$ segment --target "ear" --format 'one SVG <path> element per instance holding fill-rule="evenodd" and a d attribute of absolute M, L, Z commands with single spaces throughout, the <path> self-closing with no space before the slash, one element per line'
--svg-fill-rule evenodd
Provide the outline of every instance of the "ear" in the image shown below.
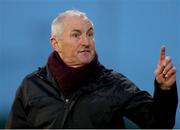
<path fill-rule="evenodd" d="M 55 51 L 59 52 L 60 50 L 60 45 L 59 47 L 58 42 L 55 37 L 56 36 L 51 36 L 50 41 L 52 46 Z"/>

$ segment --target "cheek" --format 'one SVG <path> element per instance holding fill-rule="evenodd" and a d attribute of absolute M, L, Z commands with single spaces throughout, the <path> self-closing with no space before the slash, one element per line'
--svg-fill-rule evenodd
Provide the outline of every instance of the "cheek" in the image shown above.
<path fill-rule="evenodd" d="M 93 40 L 91 43 L 90 41 L 91 48 L 94 49 L 95 49 L 95 42 Z"/>
<path fill-rule="evenodd" d="M 75 56 L 77 52 L 77 50 L 78 50 L 76 46 L 70 45 L 67 44 L 66 46 L 62 47 L 62 51 L 66 56 L 71 57 Z"/>

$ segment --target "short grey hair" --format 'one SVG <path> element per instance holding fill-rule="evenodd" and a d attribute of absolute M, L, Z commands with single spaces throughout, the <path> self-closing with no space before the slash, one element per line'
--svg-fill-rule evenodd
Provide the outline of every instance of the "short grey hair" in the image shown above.
<path fill-rule="evenodd" d="M 82 12 L 78 10 L 67 10 L 67 11 L 60 13 L 53 21 L 51 25 L 51 36 L 53 35 L 60 36 L 62 32 L 62 27 L 64 22 L 64 18 L 67 16 L 78 16 L 84 19 L 86 19 L 91 22 L 92 26 L 93 25 L 92 21 L 87 17 L 86 13 Z"/>

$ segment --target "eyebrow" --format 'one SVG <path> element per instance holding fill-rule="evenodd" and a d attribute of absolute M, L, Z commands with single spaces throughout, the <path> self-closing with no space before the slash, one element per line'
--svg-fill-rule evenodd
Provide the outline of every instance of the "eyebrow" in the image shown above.
<path fill-rule="evenodd" d="M 92 27 L 90 27 L 87 32 L 92 31 L 90 30 L 94 31 Z"/>
<path fill-rule="evenodd" d="M 81 30 L 77 29 L 74 29 L 70 32 L 76 32 L 81 33 Z M 93 32 L 93 28 L 91 27 L 86 31 L 88 32 L 92 30 Z"/>
<path fill-rule="evenodd" d="M 74 29 L 70 32 L 76 32 L 80 33 L 82 32 L 78 29 Z"/>

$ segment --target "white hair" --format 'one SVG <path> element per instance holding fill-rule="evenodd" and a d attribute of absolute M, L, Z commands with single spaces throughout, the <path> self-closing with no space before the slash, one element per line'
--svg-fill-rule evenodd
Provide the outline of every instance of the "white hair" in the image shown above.
<path fill-rule="evenodd" d="M 92 21 L 87 17 L 86 13 L 82 12 L 78 10 L 67 10 L 67 11 L 60 13 L 53 21 L 51 25 L 51 36 L 53 35 L 60 36 L 62 32 L 62 27 L 64 22 L 64 18 L 67 16 L 78 16 L 84 19 L 86 19 L 91 22 L 92 26 L 93 25 Z"/>

